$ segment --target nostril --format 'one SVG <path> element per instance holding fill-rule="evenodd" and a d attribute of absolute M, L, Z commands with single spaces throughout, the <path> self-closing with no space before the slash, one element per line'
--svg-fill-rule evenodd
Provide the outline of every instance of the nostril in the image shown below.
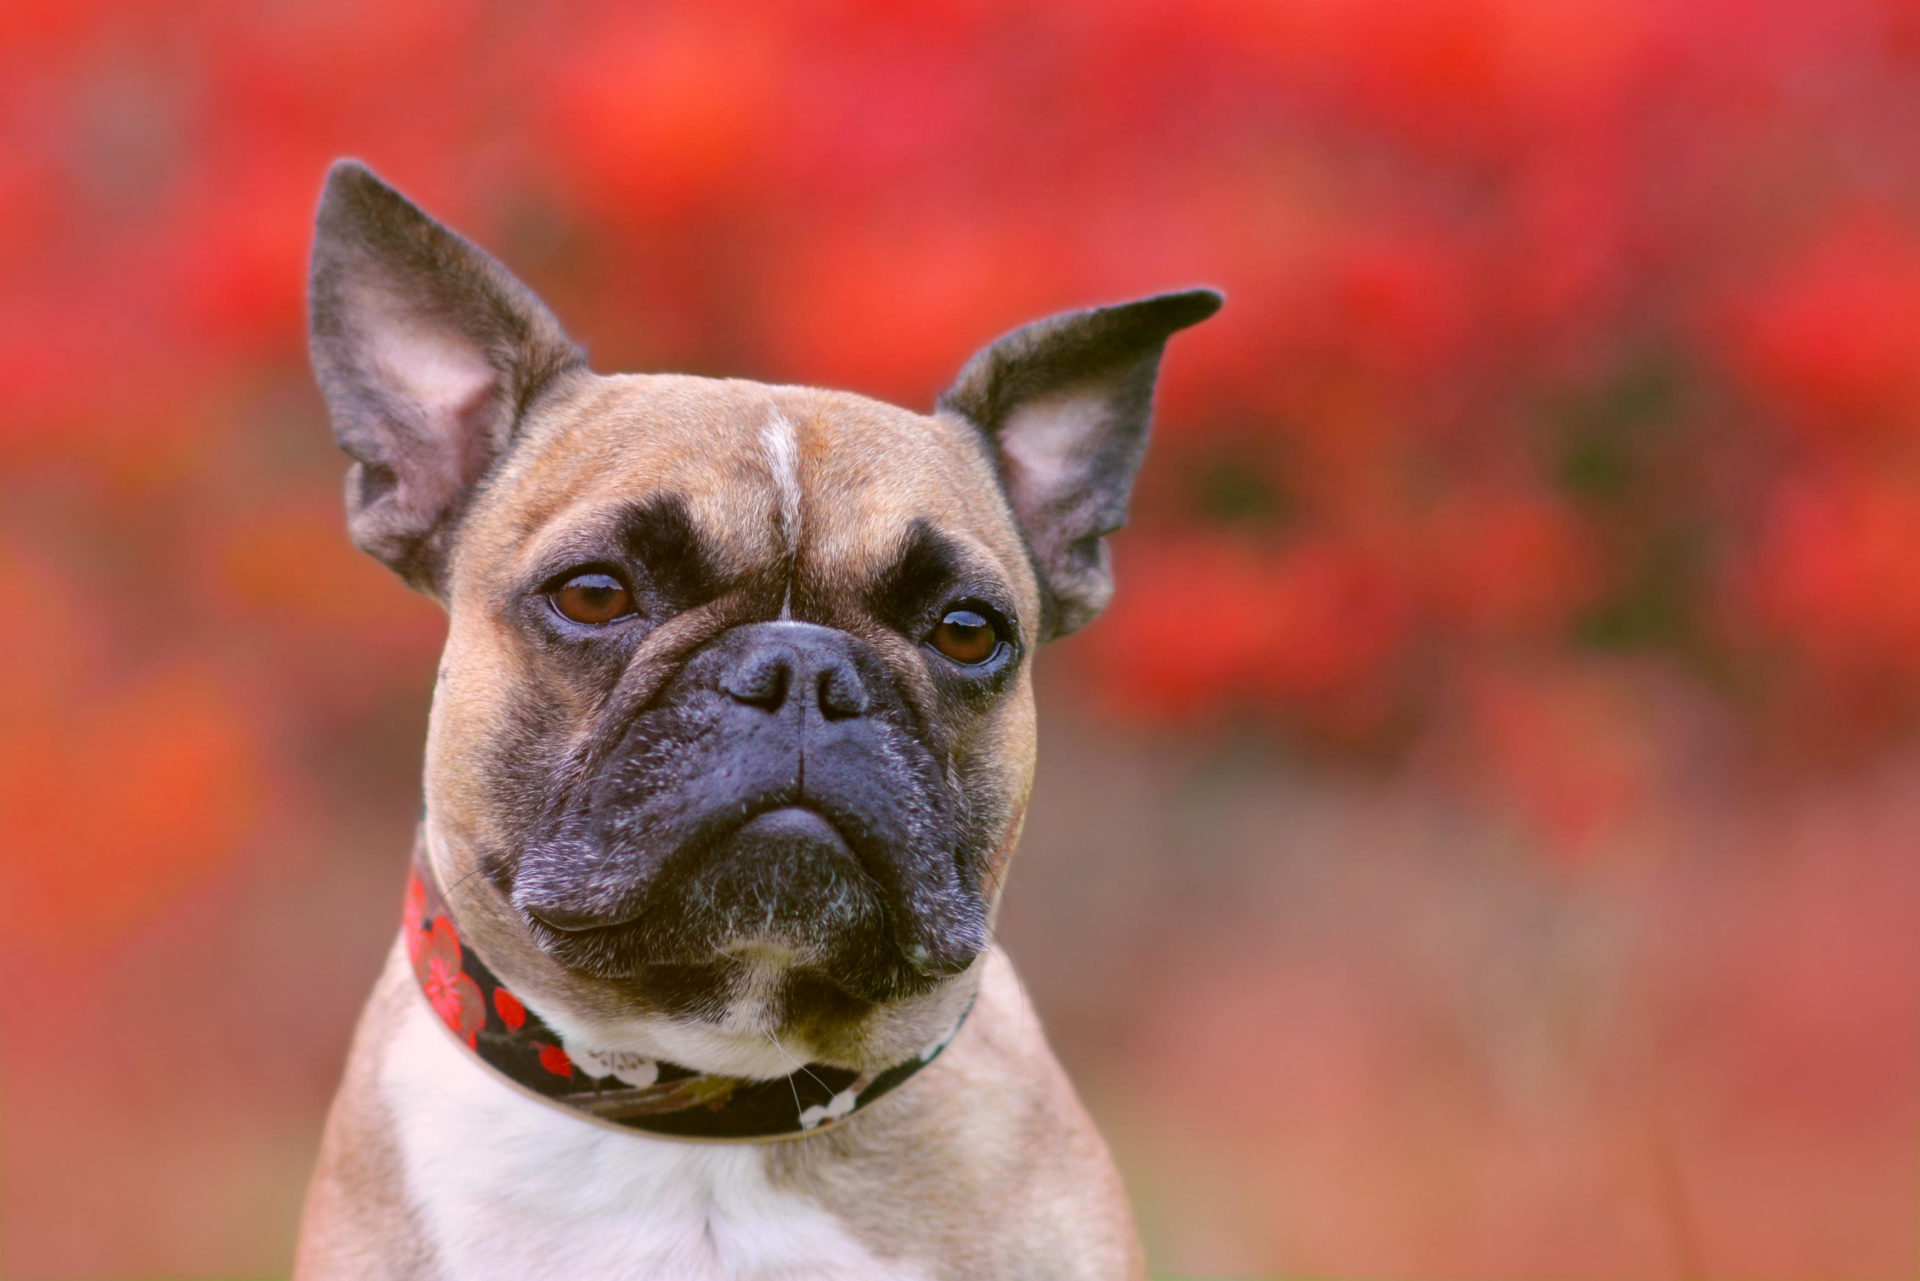
<path fill-rule="evenodd" d="M 719 682 L 722 690 L 737 702 L 775 712 L 785 703 L 790 677 L 790 665 L 785 654 L 754 654 L 724 674 Z"/>
<path fill-rule="evenodd" d="M 851 668 L 843 664 L 837 664 L 819 674 L 817 691 L 818 705 L 823 716 L 829 719 L 843 719 L 864 715 L 869 708 L 869 696 L 863 684 Z"/>

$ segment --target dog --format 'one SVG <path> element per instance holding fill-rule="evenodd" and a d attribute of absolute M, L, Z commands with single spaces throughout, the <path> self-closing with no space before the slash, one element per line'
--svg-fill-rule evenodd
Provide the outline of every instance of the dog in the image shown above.
<path fill-rule="evenodd" d="M 1139 1278 L 1144 1265 L 1112 1160 L 1046 1043 L 991 925 L 1036 764 L 1032 652 L 1091 620 L 1112 592 L 1105 536 L 1119 527 L 1146 444 L 1153 388 L 1166 340 L 1222 305 L 1206 288 L 1058 315 L 1007 334 L 972 357 L 929 416 L 837 391 L 678 375 L 596 375 L 547 307 L 502 267 L 352 160 L 331 169 L 318 210 L 310 284 L 312 361 L 348 471 L 351 538 L 449 611 L 449 632 L 431 703 L 420 825 L 400 932 L 357 1029 L 304 1208 L 296 1278 L 387 1278 Z"/>

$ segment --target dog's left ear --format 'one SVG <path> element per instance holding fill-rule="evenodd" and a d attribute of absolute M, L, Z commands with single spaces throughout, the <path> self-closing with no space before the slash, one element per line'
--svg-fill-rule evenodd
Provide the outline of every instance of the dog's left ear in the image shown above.
<path fill-rule="evenodd" d="M 1113 592 L 1105 536 L 1123 526 L 1132 482 L 1145 453 L 1154 384 L 1163 347 L 1172 333 L 1210 317 L 1223 304 L 1223 295 L 1210 289 L 1192 289 L 1106 307 L 1060 314 L 1009 333 L 973 356 L 938 403 L 938 412 L 960 415 L 980 430 L 993 446 L 1008 498 L 1027 540 L 1043 592 L 1042 640 L 1072 632 L 1096 615 Z"/>
<path fill-rule="evenodd" d="M 318 211 L 310 277 L 310 348 L 316 375 L 329 407 L 337 442 L 353 461 L 346 484 L 350 531 L 357 545 L 394 569 L 416 588 L 441 596 L 449 542 L 472 489 L 505 454 L 529 402 L 562 375 L 584 366 L 584 356 L 537 297 L 489 256 L 427 215 L 357 161 L 342 160 L 329 173 Z"/>

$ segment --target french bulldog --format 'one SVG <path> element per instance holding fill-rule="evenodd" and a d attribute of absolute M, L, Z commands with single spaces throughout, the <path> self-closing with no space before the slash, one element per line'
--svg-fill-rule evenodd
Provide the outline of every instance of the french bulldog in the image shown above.
<path fill-rule="evenodd" d="M 527 286 L 353 160 L 332 168 L 319 206 L 311 272 L 311 356 L 348 469 L 351 538 L 447 609 L 450 624 L 429 718 L 421 820 L 401 930 L 354 1037 L 304 1209 L 296 1278 L 820 1278 L 1137 1278 L 1142 1260 L 1120 1181 L 992 933 L 996 905 L 1026 807 L 1035 764 L 1034 649 L 1090 621 L 1112 591 L 1104 537 L 1119 527 L 1146 444 L 1153 386 L 1169 335 L 1216 312 L 1222 296 L 1201 288 L 1059 315 L 1011 332 L 976 354 L 928 415 L 843 392 L 679 375 L 599 375 Z"/>

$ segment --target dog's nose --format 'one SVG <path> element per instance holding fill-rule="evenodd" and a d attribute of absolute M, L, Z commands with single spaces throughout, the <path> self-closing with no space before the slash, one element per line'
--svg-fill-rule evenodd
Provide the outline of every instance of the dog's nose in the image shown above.
<path fill-rule="evenodd" d="M 717 679 L 720 689 L 737 702 L 775 715 L 789 708 L 801 713 L 815 712 L 825 720 L 842 720 L 865 715 L 870 706 L 870 694 L 854 660 L 853 638 L 837 630 L 801 622 L 785 621 L 744 626 L 730 661 Z"/>

